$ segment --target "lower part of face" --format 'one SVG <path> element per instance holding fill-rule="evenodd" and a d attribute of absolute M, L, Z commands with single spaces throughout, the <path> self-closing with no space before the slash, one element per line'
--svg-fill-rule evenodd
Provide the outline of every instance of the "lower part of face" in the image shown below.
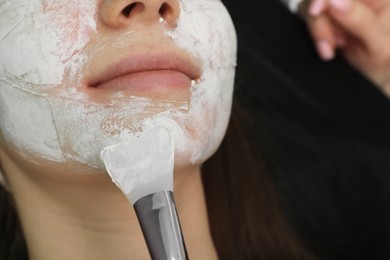
<path fill-rule="evenodd" d="M 202 77 L 191 86 L 191 96 L 188 102 L 166 99 L 156 99 L 119 93 L 102 102 L 94 100 L 80 90 L 85 66 L 89 61 L 87 47 L 92 38 L 99 39 L 99 34 L 96 29 L 96 16 L 95 1 L 75 0 L 68 1 L 59 8 L 54 0 L 47 4 L 44 0 L 28 5 L 26 1 L 0 1 L 0 54 L 5 58 L 0 61 L 0 127 L 3 143 L 33 163 L 83 165 L 84 167 L 65 168 L 67 172 L 100 172 L 105 169 L 99 158 L 100 151 L 105 147 L 122 141 L 155 127 L 165 127 L 170 131 L 175 143 L 175 164 L 177 168 L 200 163 L 212 155 L 219 145 L 224 135 L 230 115 L 235 67 L 236 43 L 234 28 L 227 12 L 219 0 L 184 0 L 180 3 L 181 13 L 176 28 L 162 32 L 177 47 L 199 60 L 202 66 Z"/>

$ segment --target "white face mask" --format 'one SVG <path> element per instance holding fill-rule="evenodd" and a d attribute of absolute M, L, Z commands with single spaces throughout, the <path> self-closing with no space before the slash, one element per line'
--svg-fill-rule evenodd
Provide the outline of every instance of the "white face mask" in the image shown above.
<path fill-rule="evenodd" d="M 180 0 L 180 15 L 174 28 L 167 26 L 163 18 L 152 24 L 130 24 L 124 28 L 112 28 L 102 25 L 95 0 L 0 0 L 0 100 L 0 128 L 2 138 L 22 156 L 30 158 L 32 154 L 46 161 L 58 163 L 76 162 L 87 166 L 90 172 L 98 172 L 105 169 L 99 159 L 100 150 L 106 146 L 119 142 L 157 125 L 166 127 L 174 137 L 175 147 L 175 163 L 177 167 L 200 163 L 209 157 L 218 147 L 224 135 L 230 115 L 236 59 L 236 38 L 234 28 L 227 11 L 219 0 Z M 94 77 L 106 66 L 113 66 L 114 61 L 141 53 L 153 55 L 157 53 L 178 53 L 199 64 L 202 73 L 188 90 L 189 96 L 182 87 L 177 96 L 174 89 L 160 92 L 156 89 L 135 91 L 122 90 L 105 92 L 87 85 L 89 77 Z"/>

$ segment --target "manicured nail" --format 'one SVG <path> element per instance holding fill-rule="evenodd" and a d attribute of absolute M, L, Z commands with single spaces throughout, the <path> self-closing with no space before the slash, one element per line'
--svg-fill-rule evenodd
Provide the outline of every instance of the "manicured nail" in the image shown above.
<path fill-rule="evenodd" d="M 332 47 L 331 46 L 328 41 L 324 40 L 321 40 L 317 42 L 317 48 L 320 56 L 323 60 L 328 61 L 334 58 L 334 51 Z"/>
<path fill-rule="evenodd" d="M 325 6 L 325 0 L 314 0 L 311 4 L 309 8 L 309 14 L 312 16 L 317 16 L 321 14 Z"/>
<path fill-rule="evenodd" d="M 330 0 L 330 5 L 339 11 L 344 12 L 348 12 L 350 10 L 352 3 L 352 1 L 350 0 Z"/>

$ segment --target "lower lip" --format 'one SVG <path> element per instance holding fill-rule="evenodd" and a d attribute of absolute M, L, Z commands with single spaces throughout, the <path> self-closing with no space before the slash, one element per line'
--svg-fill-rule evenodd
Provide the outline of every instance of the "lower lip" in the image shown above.
<path fill-rule="evenodd" d="M 95 86 L 100 89 L 115 91 L 130 91 L 136 93 L 141 93 L 159 91 L 167 90 L 172 89 L 176 89 L 189 88 L 191 85 L 192 79 L 185 74 L 179 71 L 173 70 L 158 70 L 154 71 L 147 71 L 139 72 L 121 76 L 117 78 L 104 82 Z"/>

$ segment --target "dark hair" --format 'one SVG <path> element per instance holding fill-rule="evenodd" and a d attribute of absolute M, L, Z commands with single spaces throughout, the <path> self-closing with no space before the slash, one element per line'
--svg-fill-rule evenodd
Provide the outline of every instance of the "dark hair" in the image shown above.
<path fill-rule="evenodd" d="M 8 191 L 0 184 L 0 259 L 9 260 L 23 260 L 28 259 L 26 246 L 24 238 L 16 210 L 12 197 Z"/>
<path fill-rule="evenodd" d="M 276 191 L 266 173 L 266 167 L 261 150 L 257 145 L 258 141 L 251 141 L 248 129 L 253 129 L 254 123 L 248 110 L 243 108 L 242 101 L 236 99 L 232 113 L 230 124 L 225 138 L 218 151 L 203 165 L 202 174 L 208 210 L 211 231 L 220 259 L 316 259 L 300 242 L 285 218 L 278 201 Z"/>

